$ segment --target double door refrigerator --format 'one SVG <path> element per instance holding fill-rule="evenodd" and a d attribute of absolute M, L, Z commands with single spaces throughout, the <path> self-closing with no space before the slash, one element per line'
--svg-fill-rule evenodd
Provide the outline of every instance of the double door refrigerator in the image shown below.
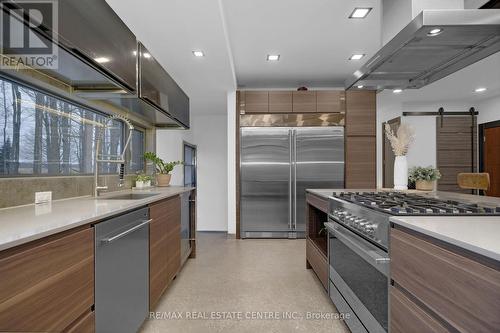
<path fill-rule="evenodd" d="M 240 238 L 304 238 L 306 218 L 306 188 L 344 188 L 344 127 L 242 127 L 240 133 Z"/>

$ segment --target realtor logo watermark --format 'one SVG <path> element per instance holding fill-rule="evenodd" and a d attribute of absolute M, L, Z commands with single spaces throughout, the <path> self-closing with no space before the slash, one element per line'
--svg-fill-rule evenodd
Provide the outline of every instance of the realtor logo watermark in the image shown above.
<path fill-rule="evenodd" d="M 58 26 L 58 4 L 57 0 L 17 0 L 15 4 L 10 2 L 0 1 L 1 18 L 0 25 L 0 49 L 1 55 L 0 68 L 5 69 L 16 69 L 26 66 L 34 68 L 56 69 L 58 66 L 57 30 Z"/>

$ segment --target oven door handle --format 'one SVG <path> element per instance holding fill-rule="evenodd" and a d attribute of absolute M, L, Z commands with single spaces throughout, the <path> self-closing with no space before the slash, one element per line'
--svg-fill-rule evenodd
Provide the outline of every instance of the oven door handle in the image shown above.
<path fill-rule="evenodd" d="M 390 259 L 386 253 L 360 238 L 359 236 L 352 236 L 341 230 L 342 227 L 337 224 L 333 224 L 333 235 L 346 246 L 358 255 L 375 268 L 386 276 L 390 275 L 389 274 L 389 265 Z"/>

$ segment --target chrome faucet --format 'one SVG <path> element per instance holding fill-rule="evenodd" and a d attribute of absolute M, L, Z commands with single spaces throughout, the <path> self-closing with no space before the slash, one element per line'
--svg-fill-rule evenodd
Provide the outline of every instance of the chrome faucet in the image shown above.
<path fill-rule="evenodd" d="M 102 125 L 98 134 L 96 138 L 94 168 L 94 197 L 98 197 L 100 192 L 108 190 L 108 186 L 99 186 L 99 178 L 98 169 L 99 163 L 116 163 L 120 164 L 119 179 L 119 187 L 122 187 L 124 182 L 123 180 L 124 174 L 125 157 L 125 153 L 130 143 L 132 132 L 134 128 L 130 120 L 125 117 L 118 115 L 113 115 L 106 120 Z M 120 120 L 127 124 L 129 129 L 129 133 L 124 147 L 121 154 L 117 156 L 117 159 L 106 159 L 100 158 L 99 152 L 103 135 L 104 135 L 105 130 L 113 120 Z"/>

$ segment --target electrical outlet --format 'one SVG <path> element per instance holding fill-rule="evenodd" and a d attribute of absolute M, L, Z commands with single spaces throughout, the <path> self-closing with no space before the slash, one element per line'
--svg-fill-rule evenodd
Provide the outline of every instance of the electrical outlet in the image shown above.
<path fill-rule="evenodd" d="M 52 191 L 47 191 L 45 192 L 35 192 L 35 204 L 39 204 L 51 202 L 52 200 Z"/>

